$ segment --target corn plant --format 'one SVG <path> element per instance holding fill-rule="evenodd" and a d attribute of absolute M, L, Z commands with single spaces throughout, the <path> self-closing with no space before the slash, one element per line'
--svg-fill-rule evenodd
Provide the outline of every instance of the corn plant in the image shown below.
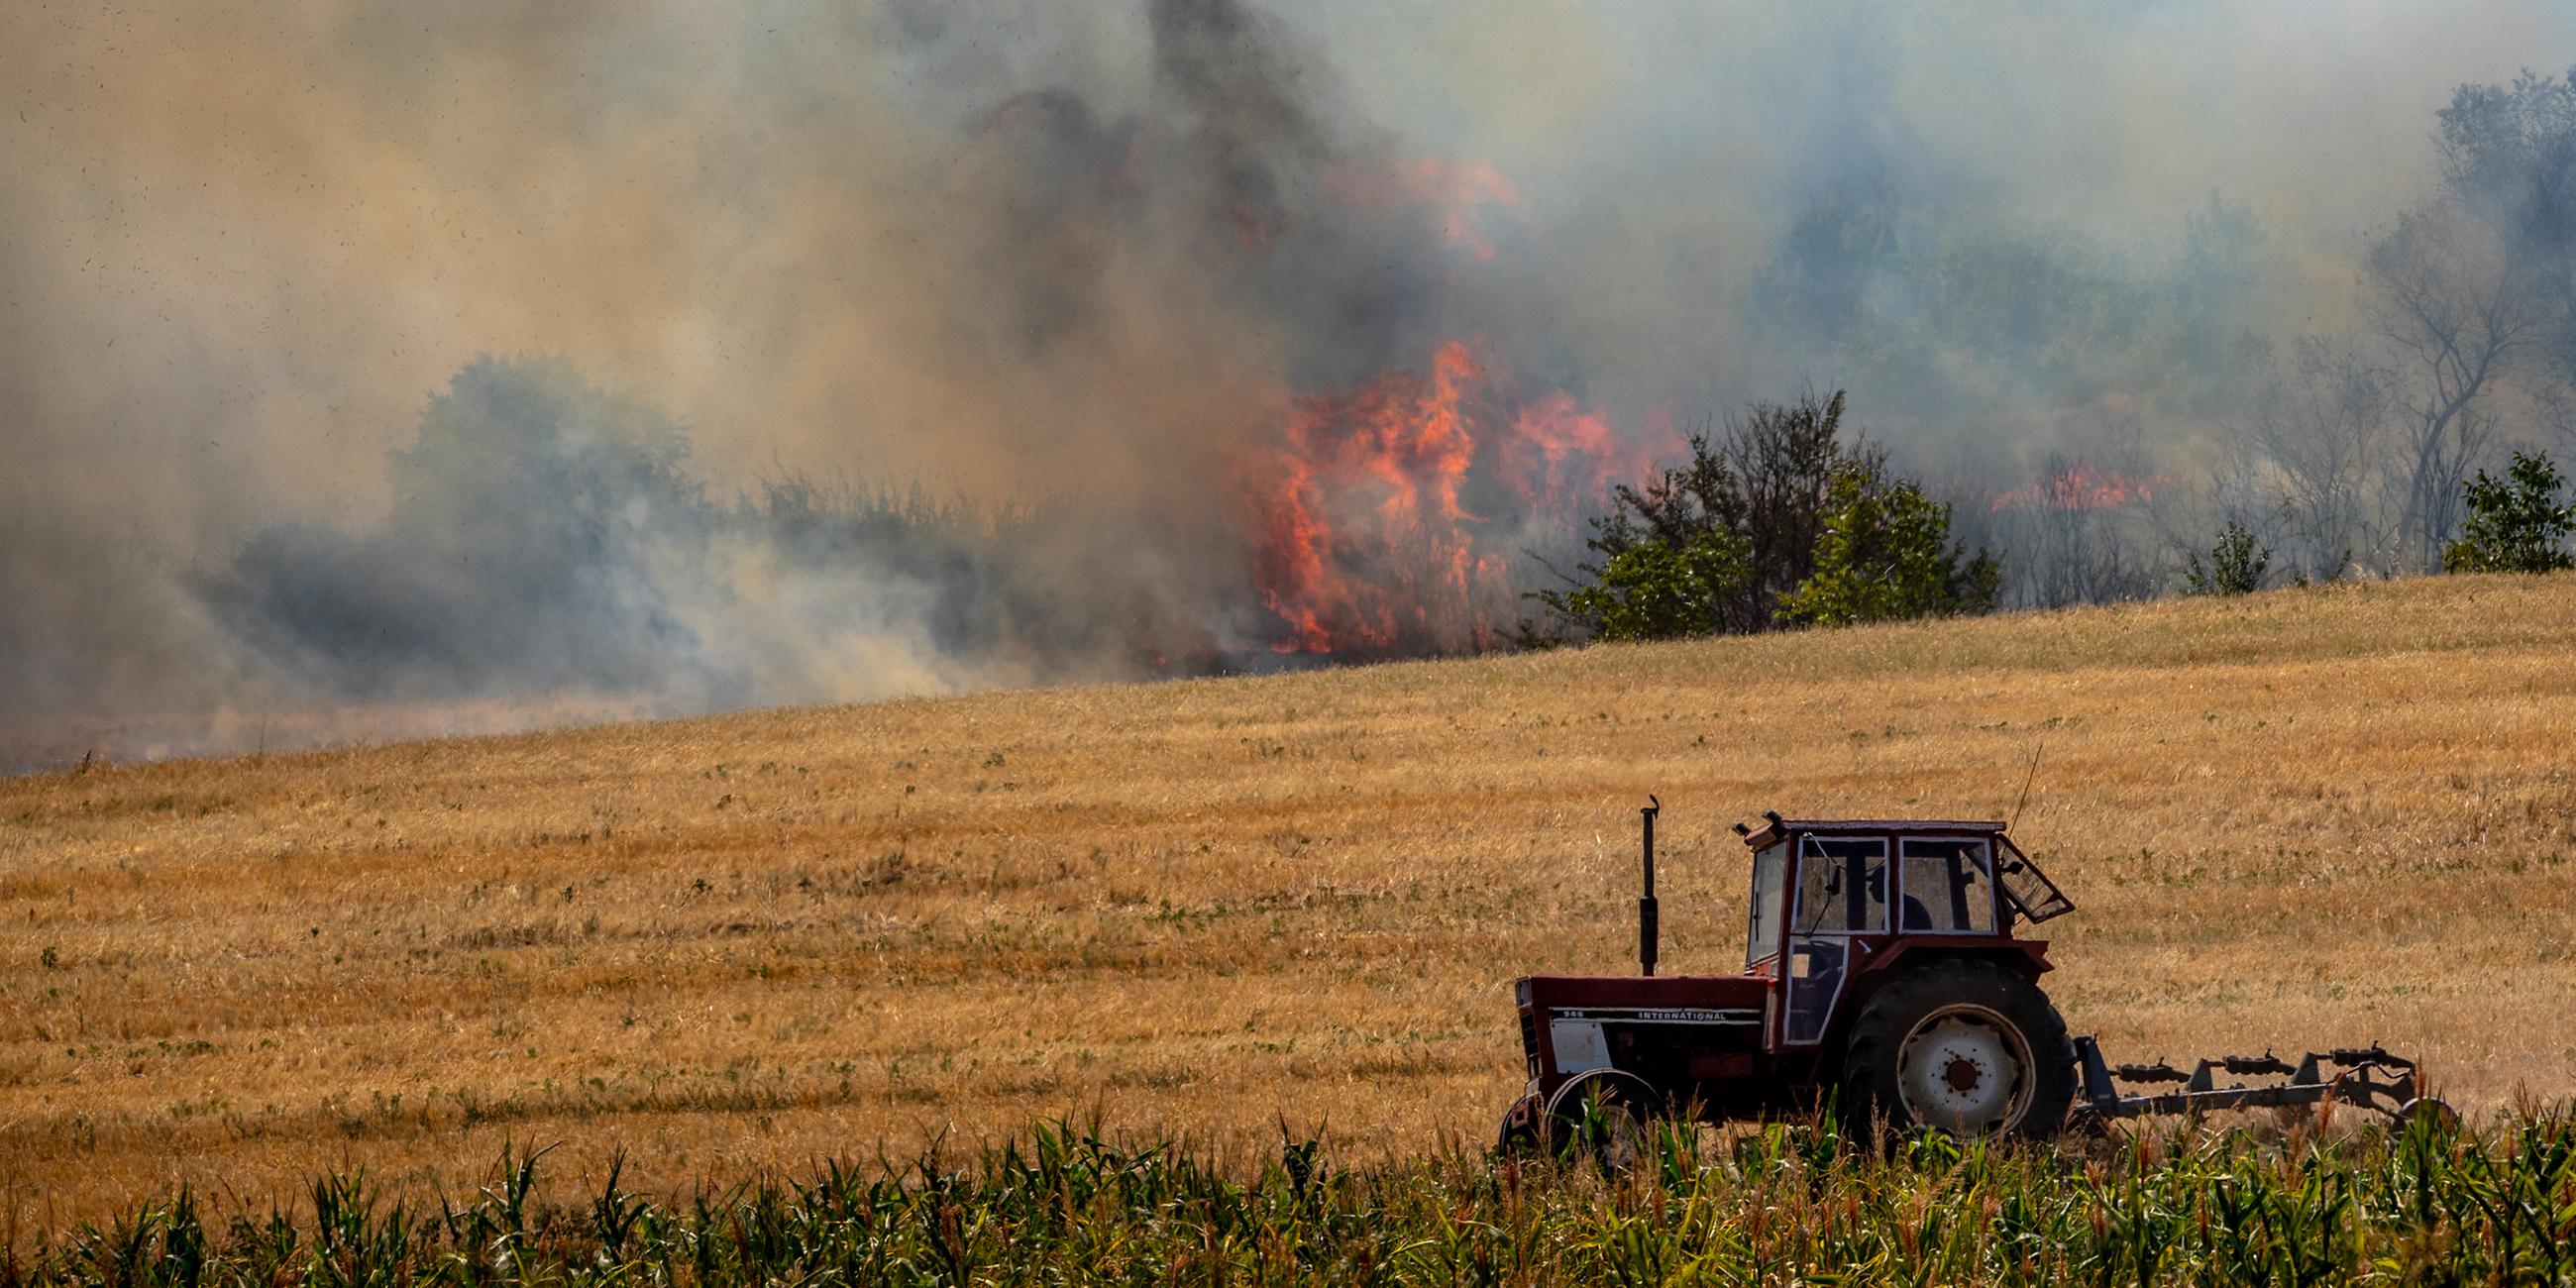
<path fill-rule="evenodd" d="M 0 1257 L 0 1288 L 42 1284 L 685 1285 L 755 1281 L 935 1285 L 1036 1283 L 1459 1284 L 2090 1284 L 2565 1283 L 2576 1273 L 2576 1119 L 2554 1107 L 2465 1128 L 2425 1119 L 2394 1130 L 2307 1125 L 2280 1133 L 2183 1124 L 2133 1136 L 2009 1147 L 1931 1137 L 1865 1140 L 1824 1118 L 1721 1135 L 1659 1123 L 1626 1169 L 1609 1175 L 1579 1150 L 1566 1160 L 1446 1152 L 1390 1166 L 1334 1168 L 1318 1140 L 1290 1138 L 1258 1167 L 1232 1167 L 1170 1144 L 1119 1141 L 1057 1121 L 953 1160 L 937 1147 L 911 1159 L 827 1164 L 810 1177 L 654 1197 L 623 1189 L 623 1154 L 583 1202 L 540 1202 L 542 1150 L 505 1149 L 490 1186 L 426 1209 L 377 1192 L 361 1174 L 323 1176 L 303 1204 L 209 1230 L 200 1197 L 185 1189 L 105 1225 L 85 1225 Z"/>

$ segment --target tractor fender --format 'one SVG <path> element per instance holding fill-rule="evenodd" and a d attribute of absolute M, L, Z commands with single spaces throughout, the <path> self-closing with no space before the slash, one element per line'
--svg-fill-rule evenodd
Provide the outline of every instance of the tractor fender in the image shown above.
<path fill-rule="evenodd" d="M 2047 940 L 1996 939 L 1981 938 L 1967 943 L 1959 943 L 1905 939 L 1891 944 L 1863 960 L 1858 969 L 1870 974 L 1902 964 L 1911 965 L 1935 958 L 1968 958 L 1990 960 L 2034 979 L 2055 968 L 2047 959 Z"/>
<path fill-rule="evenodd" d="M 1848 1036 L 1849 1025 L 1872 994 L 1905 973 L 1946 960 L 1984 960 L 2019 973 L 2036 985 L 2041 975 L 2054 968 L 2046 960 L 2047 941 L 1982 938 L 1967 943 L 1900 939 L 1859 962 L 1847 995 L 1838 1003 L 1824 1049 L 1838 1051 Z"/>
<path fill-rule="evenodd" d="M 1580 1115 L 1585 1098 L 1596 1094 L 1604 1099 L 1626 1104 L 1642 1112 L 1657 1112 L 1664 1106 L 1664 1096 L 1643 1079 L 1634 1074 L 1613 1068 L 1600 1068 L 1583 1072 L 1566 1081 L 1548 1099 L 1545 1112 L 1550 1119 L 1565 1119 Z"/>

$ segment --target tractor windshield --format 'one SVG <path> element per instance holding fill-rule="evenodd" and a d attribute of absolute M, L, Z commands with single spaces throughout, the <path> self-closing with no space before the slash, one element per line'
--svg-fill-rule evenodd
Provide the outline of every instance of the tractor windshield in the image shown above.
<path fill-rule="evenodd" d="M 1797 909 L 1794 924 L 1796 935 L 1886 933 L 1888 922 L 1887 842 L 1875 837 L 1848 838 L 1806 836 L 1799 866 Z"/>
<path fill-rule="evenodd" d="M 1746 962 L 1749 968 L 1778 954 L 1788 859 L 1788 843 L 1784 840 L 1756 852 L 1753 863 Z"/>
<path fill-rule="evenodd" d="M 2026 921 L 2036 924 L 2073 911 L 2074 904 L 2008 839 L 1998 835 L 1999 849 L 1998 874 L 1999 884 L 2013 911 Z"/>

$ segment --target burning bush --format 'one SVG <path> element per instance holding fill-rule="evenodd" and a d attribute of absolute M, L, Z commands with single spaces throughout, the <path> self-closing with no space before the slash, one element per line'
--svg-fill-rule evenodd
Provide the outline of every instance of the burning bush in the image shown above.
<path fill-rule="evenodd" d="M 1281 622 L 1280 653 L 1380 656 L 1483 649 L 1497 643 L 1515 601 L 1512 567 L 1521 550 L 1572 529 L 1580 498 L 1599 494 L 1628 457 L 1604 420 L 1561 392 L 1524 399 L 1495 359 L 1467 342 L 1449 342 L 1435 350 L 1427 377 L 1401 370 L 1385 373 L 1347 394 L 1310 396 L 1294 401 L 1277 448 L 1254 458 L 1250 490 L 1260 541 L 1254 573 L 1261 602 Z"/>

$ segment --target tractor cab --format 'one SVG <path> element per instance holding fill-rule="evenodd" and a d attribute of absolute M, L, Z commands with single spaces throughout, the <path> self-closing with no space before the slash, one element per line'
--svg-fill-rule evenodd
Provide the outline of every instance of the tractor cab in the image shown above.
<path fill-rule="evenodd" d="M 1989 821 L 1785 819 L 1767 812 L 1759 829 L 1740 824 L 1735 828 L 1753 852 L 1745 970 L 1775 982 L 1767 1036 L 1775 1050 L 1818 1046 L 1832 1034 L 1838 1005 L 1859 977 L 1894 967 L 1907 953 L 1991 957 L 2035 975 L 2048 969 L 2044 942 L 2015 939 L 2014 925 L 2040 923 L 2073 910 L 2072 903 L 2007 836 L 2005 823 Z"/>
<path fill-rule="evenodd" d="M 2073 1059 L 2063 1023 L 2035 981 L 2049 968 L 2044 941 L 2016 938 L 2015 929 L 2071 912 L 2072 903 L 2007 836 L 2007 824 L 1992 821 L 1787 819 L 1772 811 L 1734 829 L 1752 853 L 1746 947 L 1742 969 L 1703 975 L 1656 975 L 1658 907 L 1653 891 L 1654 827 L 1659 805 L 1641 810 L 1645 888 L 1639 903 L 1639 976 L 1526 976 L 1514 984 L 1530 1084 L 1503 1124 L 1504 1144 L 1549 1138 L 1605 1101 L 1644 1117 L 1692 1107 L 1712 1121 L 1838 1100 L 1846 1111 L 1977 1134 L 2053 1131 L 2073 1096 Z"/>

